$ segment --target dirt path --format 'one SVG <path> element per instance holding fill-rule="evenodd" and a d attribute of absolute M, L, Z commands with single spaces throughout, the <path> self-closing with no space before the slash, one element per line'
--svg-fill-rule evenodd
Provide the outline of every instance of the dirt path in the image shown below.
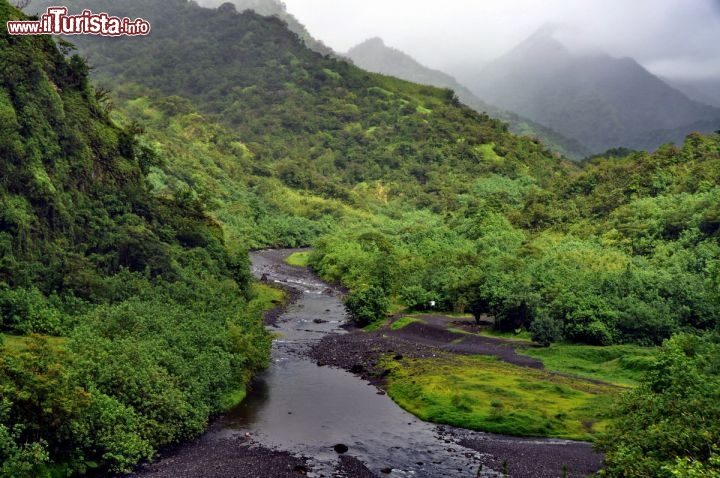
<path fill-rule="evenodd" d="M 425 323 L 416 322 L 398 330 L 383 330 L 382 333 L 399 339 L 434 347 L 447 352 L 465 355 L 487 355 L 497 357 L 501 360 L 512 364 L 530 368 L 543 369 L 543 362 L 537 359 L 517 354 L 516 350 L 533 346 L 529 343 L 504 339 L 487 337 L 448 330 L 447 327 L 453 325 L 458 319 L 434 315 L 425 315 L 416 317 Z"/>

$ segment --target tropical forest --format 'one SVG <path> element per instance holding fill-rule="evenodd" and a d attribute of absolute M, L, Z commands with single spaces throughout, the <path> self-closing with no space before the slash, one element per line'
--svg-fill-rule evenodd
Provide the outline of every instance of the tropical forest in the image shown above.
<path fill-rule="evenodd" d="M 545 27 L 486 65 L 475 64 L 469 49 L 454 78 L 374 39 L 345 52 L 293 15 L 295 1 L 64 0 L 69 14 L 96 13 L 147 21 L 153 28 L 144 36 L 12 34 L 9 21 L 39 21 L 57 1 L 0 1 L 0 477 L 243 477 L 616 477 L 707 478 L 720 476 L 720 105 L 706 84 L 672 81 L 635 60 L 566 49 L 555 29 Z M 457 18 L 481 5 L 451 0 L 447 15 Z M 373 0 L 362 8 L 384 9 Z"/>

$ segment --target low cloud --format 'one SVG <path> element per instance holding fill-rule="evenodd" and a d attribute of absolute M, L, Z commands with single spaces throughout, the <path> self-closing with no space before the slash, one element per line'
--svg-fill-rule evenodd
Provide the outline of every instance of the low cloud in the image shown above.
<path fill-rule="evenodd" d="M 631 56 L 654 72 L 670 76 L 687 77 L 720 76 L 720 0 L 544 0 L 448 0 L 440 1 L 406 0 L 284 0 L 288 10 L 304 23 L 312 34 L 336 50 L 341 52 L 370 37 L 379 36 L 389 45 L 407 52 L 429 66 L 444 68 L 470 63 L 481 64 L 504 53 L 546 23 L 555 23 L 565 26 L 572 34 L 561 35 L 561 40 L 573 42 L 572 47 L 607 52 L 615 56 Z"/>

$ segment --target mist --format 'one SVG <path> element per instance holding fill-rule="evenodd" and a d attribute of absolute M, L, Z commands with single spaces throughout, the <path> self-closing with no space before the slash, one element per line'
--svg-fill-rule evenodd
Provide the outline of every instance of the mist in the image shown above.
<path fill-rule="evenodd" d="M 605 52 L 618 57 L 633 57 L 652 72 L 667 77 L 695 79 L 720 77 L 720 0 L 548 0 L 541 2 L 534 0 L 446 0 L 441 2 L 418 0 L 285 0 L 288 12 L 305 25 L 313 36 L 337 51 L 343 52 L 367 38 L 378 36 L 391 46 L 407 52 L 426 65 L 452 72 L 468 65 L 480 65 L 502 54 L 547 23 L 558 25 L 558 38 L 575 50 Z"/>

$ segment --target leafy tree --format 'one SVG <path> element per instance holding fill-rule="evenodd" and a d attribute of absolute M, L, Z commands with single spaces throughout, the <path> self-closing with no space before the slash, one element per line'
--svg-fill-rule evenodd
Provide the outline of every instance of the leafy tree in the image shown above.
<path fill-rule="evenodd" d="M 562 330 L 558 321 L 546 314 L 541 314 L 533 320 L 529 328 L 532 340 L 544 347 L 549 347 L 551 343 L 558 341 L 562 336 Z"/>
<path fill-rule="evenodd" d="M 386 297 L 383 289 L 377 286 L 371 286 L 367 288 L 352 292 L 344 298 L 345 308 L 356 326 L 360 327 L 364 327 L 372 323 L 385 319 L 390 306 L 390 302 Z"/>
<path fill-rule="evenodd" d="M 702 336 L 680 334 L 665 342 L 656 365 L 637 388 L 625 393 L 613 412 L 614 424 L 598 442 L 598 446 L 605 454 L 605 476 L 661 477 L 684 476 L 713 476 L 718 470 L 717 448 L 720 441 L 720 338 L 716 332 Z"/>

